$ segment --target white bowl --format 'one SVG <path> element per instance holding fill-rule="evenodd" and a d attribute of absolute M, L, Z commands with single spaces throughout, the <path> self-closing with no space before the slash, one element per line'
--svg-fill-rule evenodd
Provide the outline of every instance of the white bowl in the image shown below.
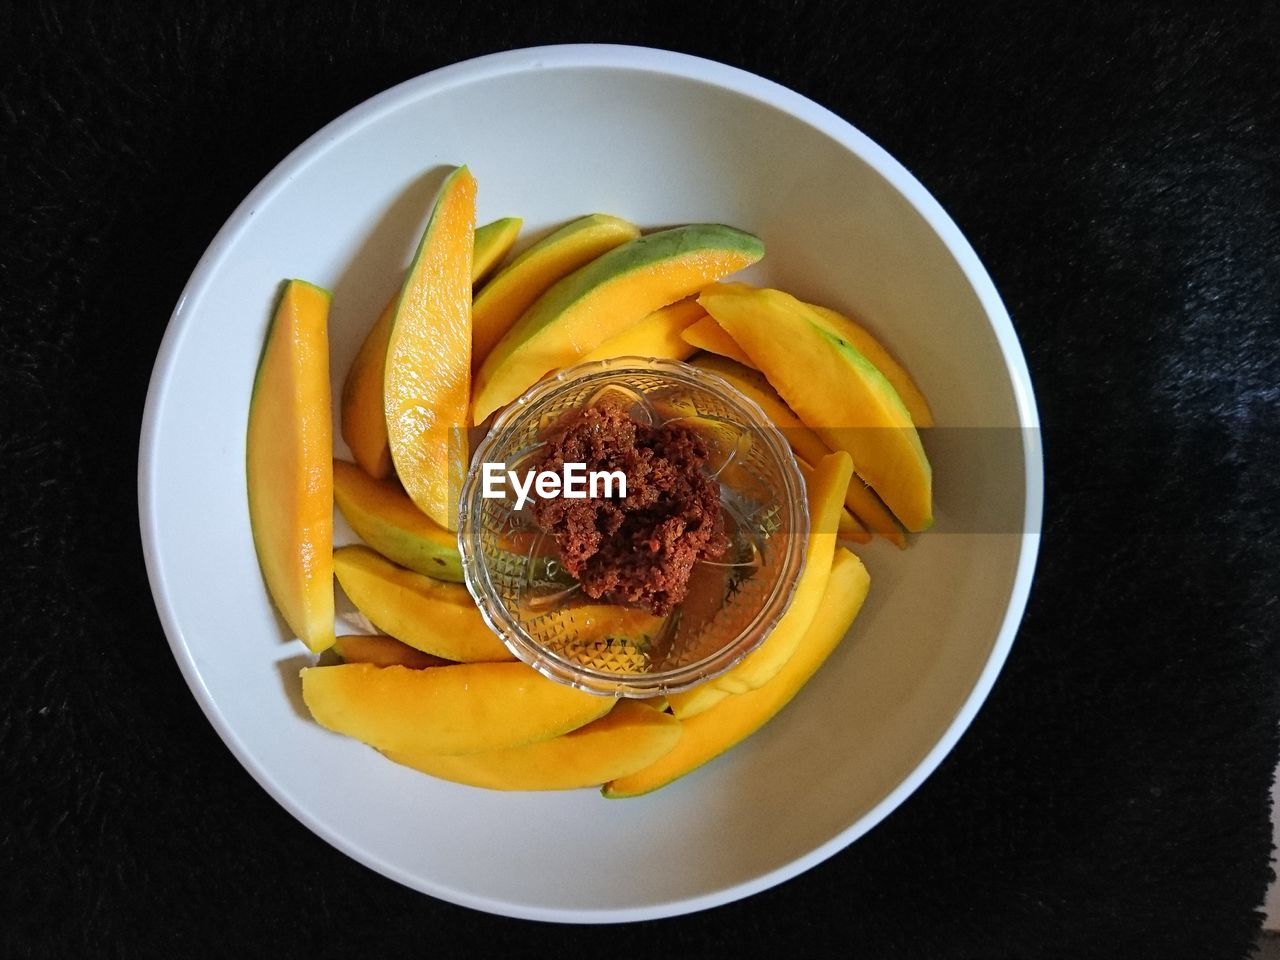
<path fill-rule="evenodd" d="M 937 766 L 972 719 L 1008 654 L 1028 593 L 1039 538 L 1042 466 L 1032 388 L 1008 314 L 972 249 L 933 198 L 892 158 L 843 120 L 791 91 L 731 67 L 672 53 L 614 46 L 570 46 L 511 51 L 441 69 L 381 94 L 325 127 L 282 162 L 242 203 L 202 257 L 175 311 L 154 369 L 141 437 L 139 483 L 141 524 L 151 585 L 174 655 L 205 713 L 243 765 L 280 803 L 325 840 L 384 875 L 441 899 L 497 913 L 546 920 L 599 922 L 655 918 L 711 907 L 775 885 L 839 851 L 889 814 Z M 935 467 L 937 523 L 905 553 L 879 542 L 859 551 L 872 574 L 871 595 L 851 635 L 789 707 L 757 735 L 677 784 L 644 798 L 608 802 L 595 793 L 505 794 L 452 785 L 400 767 L 310 721 L 299 699 L 298 668 L 312 659 L 277 619 L 261 581 L 249 529 L 244 476 L 245 429 L 251 383 L 277 285 L 285 277 L 303 277 L 334 290 L 331 337 L 334 397 L 363 334 L 400 280 L 444 165 L 468 163 L 479 183 L 479 220 L 522 215 L 528 236 L 590 211 L 615 213 L 648 227 L 695 221 L 725 222 L 760 234 L 768 253 L 746 277 L 861 314 L 912 371 L 944 427 L 924 438 Z"/>

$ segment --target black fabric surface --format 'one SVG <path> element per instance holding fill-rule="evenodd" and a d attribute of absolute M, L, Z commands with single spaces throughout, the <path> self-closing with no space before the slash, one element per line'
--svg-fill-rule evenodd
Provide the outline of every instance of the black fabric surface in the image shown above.
<path fill-rule="evenodd" d="M 0 528 L 3 532 L 0 668 L 0 948 L 2 956 L 444 956 L 535 951 L 664 956 L 736 951 L 899 958 L 1219 958 L 1246 956 L 1269 875 L 1268 788 L 1277 756 L 1277 567 L 1280 365 L 1280 23 L 1275 3 L 1129 12 L 1118 5 L 762 4 L 512 6 L 472 3 L 67 4 L 0 4 Z M 240 767 L 205 720 L 173 663 L 153 608 L 142 565 L 135 496 L 137 438 L 148 375 L 170 312 L 196 260 L 233 207 L 289 150 L 337 114 L 392 84 L 450 62 L 506 48 L 573 40 L 656 45 L 725 61 L 782 82 L 845 116 L 913 170 L 967 233 L 1004 296 L 1028 356 L 1044 421 L 1049 495 L 1039 572 L 1020 639 L 989 701 L 947 762 L 897 813 L 846 851 L 783 887 L 701 915 L 610 930 L 543 925 L 485 916 L 413 893 L 345 858 L 291 818 Z"/>

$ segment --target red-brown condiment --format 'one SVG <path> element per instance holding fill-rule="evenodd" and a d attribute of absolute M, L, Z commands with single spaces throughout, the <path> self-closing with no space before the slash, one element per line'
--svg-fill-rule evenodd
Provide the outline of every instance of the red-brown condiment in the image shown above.
<path fill-rule="evenodd" d="M 568 415 L 551 432 L 535 469 L 560 473 L 565 463 L 584 463 L 587 471 L 621 471 L 626 477 L 626 497 L 552 498 L 535 501 L 531 514 L 540 528 L 555 538 L 565 570 L 577 579 L 588 597 L 641 605 L 658 615 L 668 614 L 685 598 L 692 569 L 699 558 L 719 559 L 729 547 L 721 516 L 719 484 L 702 470 L 710 454 L 706 443 L 695 431 L 678 423 L 652 427 L 635 421 L 620 403 L 606 402 Z"/>

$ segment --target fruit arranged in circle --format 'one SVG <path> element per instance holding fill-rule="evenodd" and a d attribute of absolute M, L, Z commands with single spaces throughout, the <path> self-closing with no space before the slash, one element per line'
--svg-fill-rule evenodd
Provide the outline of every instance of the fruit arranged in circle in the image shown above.
<path fill-rule="evenodd" d="M 372 745 L 396 762 L 453 782 L 502 790 L 559 790 L 601 785 L 605 797 L 634 796 L 654 790 L 692 771 L 753 733 L 788 702 L 847 633 L 868 591 L 868 571 L 837 540 L 867 543 L 871 531 L 905 547 L 903 529 L 924 530 L 932 520 L 932 473 L 916 429 L 934 423 L 926 399 L 902 365 L 859 323 L 835 311 L 771 290 L 720 280 L 763 256 L 759 238 L 723 224 L 694 224 L 647 233 L 617 217 L 594 213 L 557 229 L 502 267 L 523 226 L 518 217 L 475 227 L 475 180 L 464 166 L 445 178 L 400 291 L 373 324 L 349 370 L 342 391 L 341 428 L 356 463 L 333 459 L 326 331 L 329 294 L 300 280 L 287 283 L 268 332 L 251 399 L 247 451 L 250 521 L 266 584 L 288 626 L 316 652 L 332 645 L 343 663 L 301 670 L 303 699 L 319 724 Z M 467 433 L 548 373 L 579 363 L 629 356 L 685 360 L 724 379 L 760 406 L 785 436 L 804 472 L 811 522 L 804 567 L 788 609 L 760 644 L 729 671 L 688 691 L 647 701 L 616 702 L 548 679 L 515 658 L 485 622 L 463 581 L 456 530 L 457 500 L 468 461 Z M 601 601 L 549 613 L 573 619 L 575 640 L 607 649 L 660 642 L 660 617 Z M 362 616 L 383 634 L 334 637 L 334 576 Z M 364 544 L 332 549 L 332 511 L 335 504 Z M 680 614 L 698 615 L 692 600 Z"/>

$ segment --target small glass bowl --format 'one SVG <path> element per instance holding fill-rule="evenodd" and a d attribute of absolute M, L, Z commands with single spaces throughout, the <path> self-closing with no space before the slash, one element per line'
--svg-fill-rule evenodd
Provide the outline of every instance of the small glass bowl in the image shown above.
<path fill-rule="evenodd" d="M 459 510 L 459 544 L 465 581 L 483 617 L 516 657 L 553 679 L 602 695 L 645 698 L 678 692 L 723 673 L 754 649 L 776 624 L 789 605 L 803 567 L 809 524 L 804 481 L 787 443 L 757 405 L 719 377 L 678 361 L 626 357 L 578 365 L 538 383 L 506 409 L 476 450 L 462 489 Z M 528 504 L 517 510 L 509 491 L 500 499 L 484 498 L 483 463 L 497 463 L 522 475 L 534 463 L 548 430 L 567 413 L 614 397 L 622 399 L 635 419 L 655 426 L 675 420 L 698 431 L 712 452 L 704 469 L 720 483 L 722 512 L 731 547 L 719 561 L 697 561 L 686 598 L 672 614 L 660 618 L 642 608 L 588 598 L 560 564 L 556 543 L 534 524 Z"/>

